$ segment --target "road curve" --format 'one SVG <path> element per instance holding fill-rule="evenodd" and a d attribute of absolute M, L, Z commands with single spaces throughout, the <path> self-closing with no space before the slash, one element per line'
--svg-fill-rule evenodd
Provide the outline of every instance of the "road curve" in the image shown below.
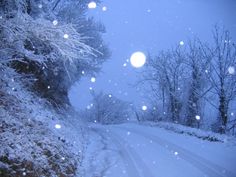
<path fill-rule="evenodd" d="M 162 135 L 158 135 L 148 130 L 142 126 L 137 125 L 133 126 L 125 125 L 120 125 L 118 126 L 95 126 L 91 129 L 101 136 L 106 144 L 107 148 L 115 147 L 117 153 L 113 156 L 119 156 L 122 162 L 119 162 L 119 164 L 123 164 L 125 174 L 121 172 L 117 171 L 114 173 L 106 174 L 105 177 L 186 177 L 190 176 L 193 177 L 235 177 L 236 175 L 230 171 L 208 160 L 202 156 L 200 156 L 193 152 L 181 146 L 181 144 L 176 144 L 170 141 Z M 151 157 L 153 157 L 159 162 L 160 162 L 159 166 L 152 166 L 150 159 L 154 159 Z M 136 144 L 146 144 L 142 147 L 137 147 Z M 173 150 L 178 152 L 178 156 L 173 155 Z M 133 136 L 126 136 L 128 131 Z M 151 139 L 153 144 L 147 144 Z M 159 129 L 157 128 L 153 128 L 152 130 Z M 173 135 L 176 136 L 180 136 L 179 134 Z"/>

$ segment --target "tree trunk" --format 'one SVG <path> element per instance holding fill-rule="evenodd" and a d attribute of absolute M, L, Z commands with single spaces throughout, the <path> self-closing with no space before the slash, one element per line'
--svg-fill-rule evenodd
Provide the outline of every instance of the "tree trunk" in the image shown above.
<path fill-rule="evenodd" d="M 219 102 L 219 106 L 218 111 L 219 109 L 219 115 L 221 123 L 221 127 L 219 127 L 219 132 L 223 134 L 224 133 L 225 133 L 228 120 L 228 114 L 227 116 L 228 110 L 228 106 L 226 100 L 225 93 L 223 89 L 221 89 L 220 99 Z"/>

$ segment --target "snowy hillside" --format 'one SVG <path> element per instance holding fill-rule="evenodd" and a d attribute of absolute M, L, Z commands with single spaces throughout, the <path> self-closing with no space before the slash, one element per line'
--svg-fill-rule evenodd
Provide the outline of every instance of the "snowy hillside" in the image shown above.
<path fill-rule="evenodd" d="M 0 110 L 0 140 L 1 144 L 0 153 L 0 176 L 8 177 L 17 176 L 73 176 L 80 170 L 79 167 L 81 159 L 82 147 L 82 136 L 83 132 L 79 126 L 73 125 L 67 121 L 67 123 L 62 120 L 70 119 L 69 115 L 61 114 L 56 113 L 51 105 L 47 101 L 28 91 L 20 82 L 20 75 L 16 74 L 14 75 L 16 79 L 11 79 L 11 75 L 15 72 L 9 69 L 7 74 L 1 76 L 0 101 L 1 105 Z M 67 114 L 71 113 L 67 111 Z"/>

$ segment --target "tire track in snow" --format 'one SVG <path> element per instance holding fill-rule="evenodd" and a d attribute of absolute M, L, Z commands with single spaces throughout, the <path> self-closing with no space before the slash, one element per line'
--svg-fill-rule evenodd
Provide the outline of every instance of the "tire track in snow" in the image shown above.
<path fill-rule="evenodd" d="M 118 135 L 111 131 L 109 131 L 110 139 L 109 141 L 113 140 L 113 144 L 116 144 L 117 148 L 118 148 L 123 161 L 125 165 L 125 168 L 127 173 L 129 177 L 154 177 L 151 173 L 147 166 L 140 157 L 128 144 L 128 143 L 123 140 L 122 137 L 118 136 Z M 97 132 L 95 133 L 104 134 L 100 136 L 106 137 L 108 132 L 105 131 L 101 129 L 95 129 L 93 130 Z M 106 136 L 103 135 L 106 133 Z"/>
<path fill-rule="evenodd" d="M 229 171 L 219 166 L 208 160 L 207 160 L 200 156 L 192 152 L 173 143 L 163 139 L 157 136 L 150 134 L 145 133 L 147 132 L 139 132 L 138 130 L 134 129 L 130 129 L 122 127 L 114 127 L 116 128 L 127 131 L 133 132 L 138 135 L 143 137 L 149 140 L 151 139 L 154 142 L 166 149 L 166 147 L 167 145 L 170 150 L 174 150 L 178 152 L 178 156 L 203 172 L 208 176 L 211 177 L 235 177 L 236 175 Z"/>

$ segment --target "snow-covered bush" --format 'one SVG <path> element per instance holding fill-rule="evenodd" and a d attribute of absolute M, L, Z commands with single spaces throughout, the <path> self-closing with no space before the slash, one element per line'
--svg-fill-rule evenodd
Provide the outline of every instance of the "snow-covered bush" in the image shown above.
<path fill-rule="evenodd" d="M 85 15 L 87 1 L 77 1 L 73 0 L 63 1 L 58 0 L 53 1 L 43 0 L 36 1 L 30 0 L 25 0 L 21 1 L 15 0 L 8 1 L 2 0 L 0 8 L 0 40 L 0 54 L 1 56 L 0 63 L 5 64 L 15 69 L 20 73 L 24 73 L 34 75 L 36 81 L 32 88 L 42 96 L 49 99 L 52 103 L 59 104 L 68 103 L 67 94 L 68 90 L 74 82 L 80 79 L 82 70 L 89 74 L 97 72 L 102 64 L 108 56 L 109 52 L 101 37 L 101 33 L 105 32 L 103 26 L 95 23 L 93 19 L 87 19 Z M 83 11 L 78 12 L 78 9 L 83 9 Z M 70 10 L 72 6 L 74 11 Z"/>

